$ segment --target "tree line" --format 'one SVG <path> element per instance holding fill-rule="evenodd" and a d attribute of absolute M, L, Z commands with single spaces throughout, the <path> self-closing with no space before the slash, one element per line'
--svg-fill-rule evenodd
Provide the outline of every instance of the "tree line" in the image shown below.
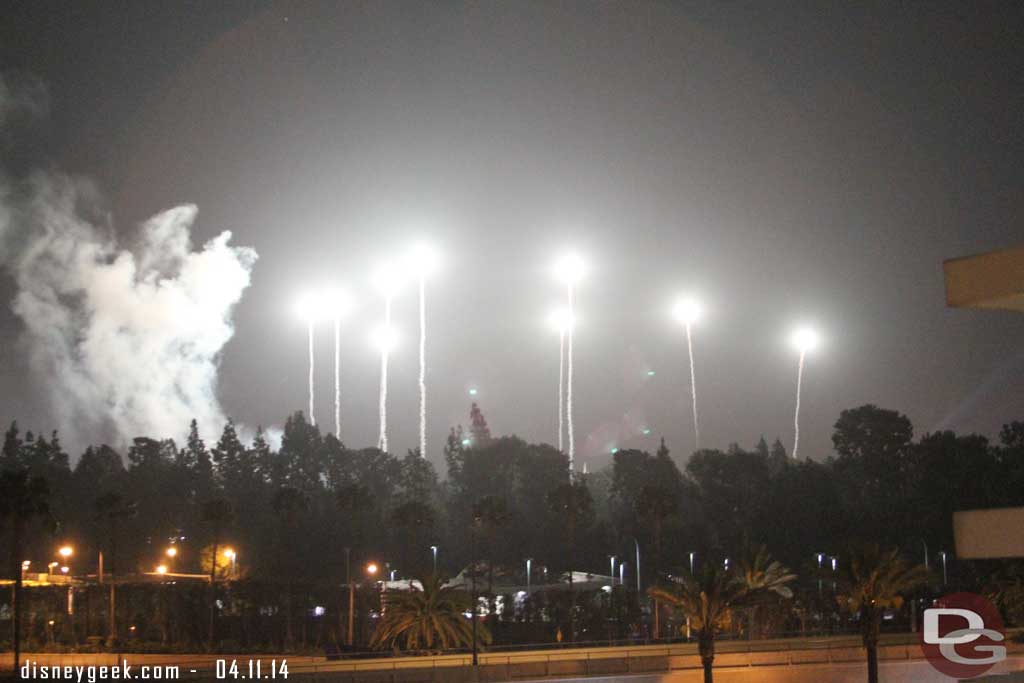
<path fill-rule="evenodd" d="M 1009 562 L 959 562 L 953 557 L 952 511 L 1024 504 L 1024 421 L 1005 425 L 996 444 L 981 436 L 942 431 L 915 438 L 910 420 L 899 412 L 867 405 L 842 411 L 834 426 L 832 454 L 794 462 L 777 439 L 771 446 L 763 437 L 751 448 L 703 449 L 678 459 L 663 440 L 655 451 L 619 450 L 608 467 L 586 475 L 570 473 L 566 455 L 551 445 L 529 443 L 516 436 L 492 436 L 480 410 L 474 403 L 468 428 L 453 427 L 444 445 L 445 478 L 415 450 L 402 457 L 373 448 L 352 449 L 296 412 L 286 420 L 280 447 L 272 449 L 261 429 L 245 444 L 230 420 L 215 443 L 204 442 L 193 421 L 186 443 L 138 436 L 123 454 L 108 445 L 89 446 L 72 467 L 56 431 L 48 436 L 23 432 L 13 422 L 4 437 L 0 469 L 44 484 L 48 509 L 35 518 L 33 531 L 18 528 L 16 509 L 2 507 L 9 573 L 20 570 L 23 559 L 45 568 L 59 543 L 73 543 L 72 574 L 96 573 L 99 552 L 105 553 L 108 573 L 151 572 L 162 562 L 173 571 L 228 576 L 217 549 L 233 547 L 238 559 L 231 578 L 287 587 L 285 591 L 266 589 L 260 600 L 302 614 L 327 601 L 312 586 L 335 588 L 371 560 L 402 579 L 432 574 L 436 555 L 439 573 L 451 576 L 474 564 L 482 593 L 496 609 L 495 584 L 525 583 L 526 558 L 532 559 L 534 585 L 574 571 L 608 575 L 611 555 L 624 564 L 625 588 L 635 587 L 638 549 L 643 589 L 695 568 L 721 563 L 764 545 L 806 585 L 805 614 L 788 613 L 789 626 L 813 611 L 820 622 L 826 609 L 812 605 L 833 560 L 842 567 L 850 548 L 867 543 L 900 550 L 909 559 L 935 567 L 946 552 L 948 584 L 999 594 L 1012 622 L 1020 610 L 1015 567 Z M 551 605 L 559 617 L 558 630 L 572 638 L 586 629 L 573 591 L 566 606 Z M 635 627 L 641 619 L 638 594 L 608 609 Z M 211 600 L 207 628 L 188 632 L 192 641 L 214 640 L 214 611 Z M 179 551 L 171 561 L 164 553 L 172 543 Z M 538 637 L 509 631 L 504 639 Z"/>

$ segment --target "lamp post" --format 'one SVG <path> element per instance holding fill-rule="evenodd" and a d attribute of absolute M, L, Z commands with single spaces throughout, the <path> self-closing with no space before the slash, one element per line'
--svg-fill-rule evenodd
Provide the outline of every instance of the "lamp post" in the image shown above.
<path fill-rule="evenodd" d="M 691 575 L 694 575 L 694 571 L 695 563 L 694 565 L 695 557 L 695 552 L 691 551 L 689 553 L 689 566 Z"/>
<path fill-rule="evenodd" d="M 947 585 L 948 581 L 947 568 L 947 555 L 946 551 L 939 552 L 942 563 L 943 573 L 943 586 Z"/>
<path fill-rule="evenodd" d="M 531 588 L 531 580 L 532 558 L 528 558 L 525 560 L 526 568 L 526 579 L 527 595 L 529 596 Z"/>
<path fill-rule="evenodd" d="M 223 555 L 230 560 L 231 564 L 231 577 L 233 581 L 236 577 L 236 562 L 237 554 L 232 548 L 228 548 L 224 551 Z"/>
<path fill-rule="evenodd" d="M 433 572 L 436 576 L 438 569 L 438 552 L 439 546 L 435 545 L 431 545 L 430 548 L 432 552 L 433 568 Z"/>
<path fill-rule="evenodd" d="M 634 539 L 636 563 L 636 587 L 638 595 L 641 591 L 641 575 L 640 552 L 638 541 L 635 537 Z"/>
<path fill-rule="evenodd" d="M 610 564 L 610 570 L 611 582 L 614 587 L 615 581 L 615 571 L 616 561 L 617 557 L 614 555 L 609 556 Z"/>

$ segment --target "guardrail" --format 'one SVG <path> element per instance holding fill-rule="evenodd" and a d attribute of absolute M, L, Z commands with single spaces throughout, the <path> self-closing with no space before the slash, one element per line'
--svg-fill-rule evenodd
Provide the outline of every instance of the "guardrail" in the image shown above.
<path fill-rule="evenodd" d="M 213 678 L 217 660 L 236 661 L 240 670 L 246 671 L 250 660 L 261 660 L 264 673 L 269 671 L 271 659 L 288 661 L 289 677 L 303 675 L 307 680 L 343 683 L 361 683 L 365 681 L 396 683 L 413 681 L 455 683 L 470 679 L 472 658 L 468 653 L 428 656 L 409 656 L 327 661 L 321 657 L 277 655 L 227 654 L 205 655 L 134 654 L 121 656 L 134 665 L 176 665 L 184 678 Z M 479 657 L 479 678 L 484 681 L 508 681 L 520 678 L 656 673 L 701 668 L 701 661 L 694 642 L 668 645 L 650 645 L 481 653 Z M 716 648 L 716 668 L 780 667 L 813 664 L 850 663 L 864 661 L 865 655 L 858 637 L 840 636 L 827 638 L 737 641 L 721 641 Z M 879 649 L 879 660 L 889 661 L 921 659 L 923 655 L 917 644 L 917 634 L 893 634 L 884 637 Z M 92 666 L 109 665 L 120 662 L 115 654 L 40 654 L 25 654 L 23 660 L 35 660 L 39 665 Z M 1008 643 L 1010 653 L 1024 653 L 1024 644 Z"/>

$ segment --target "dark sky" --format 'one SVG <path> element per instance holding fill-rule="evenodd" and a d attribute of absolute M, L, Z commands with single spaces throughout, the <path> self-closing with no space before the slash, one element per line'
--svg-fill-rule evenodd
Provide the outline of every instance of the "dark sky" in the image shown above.
<path fill-rule="evenodd" d="M 292 302 L 307 287 L 332 281 L 351 286 L 361 301 L 344 342 L 344 440 L 355 447 L 375 443 L 377 362 L 365 334 L 380 312 L 367 280 L 373 263 L 426 236 L 444 253 L 444 265 L 429 287 L 430 458 L 437 463 L 448 425 L 466 421 L 472 385 L 494 431 L 553 443 L 556 434 L 557 340 L 543 320 L 563 294 L 548 272 L 555 255 L 569 246 L 584 254 L 591 269 L 579 292 L 576 405 L 578 450 L 598 465 L 612 446 L 654 448 L 659 435 L 681 456 L 692 444 L 684 337 L 666 314 L 676 292 L 699 291 L 709 309 L 695 336 L 703 445 L 752 444 L 762 434 L 791 446 L 796 357 L 785 338 L 795 322 L 812 321 L 825 336 L 805 375 L 801 454 L 824 458 L 838 411 L 870 401 L 908 413 L 919 433 L 944 428 L 995 435 L 1005 421 L 1024 418 L 1024 316 L 945 309 L 941 260 L 1022 242 L 1024 130 L 1024 6 L 1019 3 L 508 2 L 191 3 L 9 3 L 0 30 L 0 67 L 41 77 L 50 89 L 51 117 L 30 135 L 33 161 L 95 178 L 126 238 L 148 215 L 185 201 L 199 204 L 198 243 L 226 228 L 261 254 L 251 286 L 236 313 L 237 333 L 224 351 L 219 393 L 227 412 L 241 422 L 272 424 L 305 405 L 306 339 Z M 6 306 L 0 316 L 0 416 L 40 430 L 53 427 L 45 392 L 32 382 L 17 336 L 21 325 Z M 415 300 L 408 294 L 395 303 L 402 341 L 393 359 L 389 422 L 394 451 L 416 442 Z M 329 422 L 329 331 L 320 334 L 320 421 Z M 5 279 L 0 295 L 8 303 L 14 288 Z"/>

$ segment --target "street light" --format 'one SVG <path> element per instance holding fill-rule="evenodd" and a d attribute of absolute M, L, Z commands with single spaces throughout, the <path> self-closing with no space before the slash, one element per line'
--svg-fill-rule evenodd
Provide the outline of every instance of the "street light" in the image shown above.
<path fill-rule="evenodd" d="M 67 565 L 65 565 L 60 567 L 60 572 L 65 575 L 69 573 L 70 569 Z"/>
<path fill-rule="evenodd" d="M 431 545 L 430 548 L 432 552 L 433 567 L 433 571 L 436 576 L 438 568 L 437 566 L 438 556 L 438 552 L 439 546 L 435 545 Z"/>
<path fill-rule="evenodd" d="M 61 547 L 58 551 L 61 557 L 66 559 L 73 555 L 73 549 L 70 545 L 66 545 Z"/>
<path fill-rule="evenodd" d="M 609 556 L 610 564 L 610 570 L 611 582 L 614 587 L 615 580 L 615 567 L 617 556 L 613 555 Z"/>
<path fill-rule="evenodd" d="M 947 555 L 946 551 L 940 551 L 940 557 L 942 562 L 943 570 L 943 587 L 948 583 L 947 568 Z"/>
<path fill-rule="evenodd" d="M 236 578 L 236 559 L 237 555 L 235 551 L 231 548 L 224 549 L 224 556 L 230 560 L 231 564 L 231 575 L 232 579 Z"/>
<path fill-rule="evenodd" d="M 692 576 L 694 573 L 694 568 L 695 552 L 691 551 L 689 554 L 689 562 L 690 572 Z"/>
<path fill-rule="evenodd" d="M 167 566 L 163 564 L 156 566 L 156 573 L 157 573 L 161 575 L 166 574 L 168 570 Z"/>
<path fill-rule="evenodd" d="M 379 570 L 378 564 L 371 562 L 366 567 L 366 573 L 371 576 L 376 575 Z"/>
<path fill-rule="evenodd" d="M 175 546 L 171 546 L 166 549 L 165 553 L 168 557 L 173 558 L 178 554 L 178 550 Z"/>
<path fill-rule="evenodd" d="M 526 578 L 527 594 L 529 597 L 531 586 L 532 563 L 533 559 L 528 557 L 525 561 L 526 565 Z"/>

